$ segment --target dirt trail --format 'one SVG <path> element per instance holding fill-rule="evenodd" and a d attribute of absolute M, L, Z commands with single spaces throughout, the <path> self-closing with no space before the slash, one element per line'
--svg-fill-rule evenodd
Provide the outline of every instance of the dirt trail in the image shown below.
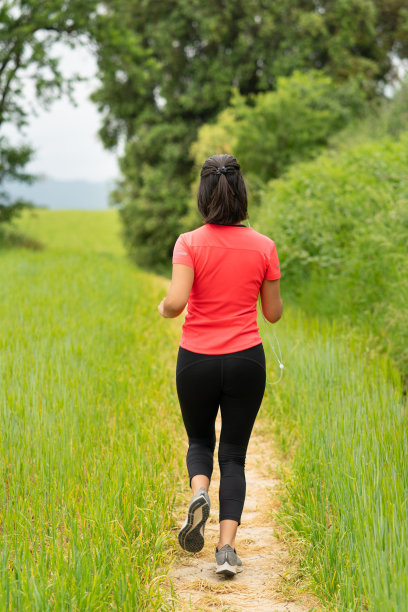
<path fill-rule="evenodd" d="M 210 516 L 206 523 L 204 548 L 198 553 L 185 552 L 178 544 L 177 535 L 185 516 L 192 493 L 187 484 L 179 496 L 180 505 L 174 510 L 177 527 L 175 531 L 175 555 L 169 574 L 180 602 L 176 608 L 178 612 L 219 610 L 225 612 L 237 612 L 243 610 L 262 612 L 304 612 L 323 610 L 311 596 L 294 596 L 284 587 L 286 578 L 295 571 L 290 563 L 290 556 L 283 542 L 274 536 L 274 523 L 269 511 L 274 505 L 281 482 L 278 477 L 279 461 L 271 439 L 263 428 L 262 418 L 256 421 L 248 447 L 246 463 L 246 499 L 235 545 L 243 564 L 243 571 L 231 578 L 215 575 L 215 548 L 218 542 L 219 527 L 218 516 L 219 505 L 218 501 L 219 469 L 217 456 L 221 422 L 220 411 L 216 422 L 217 444 L 214 455 L 214 469 L 209 491 L 211 506 Z"/>

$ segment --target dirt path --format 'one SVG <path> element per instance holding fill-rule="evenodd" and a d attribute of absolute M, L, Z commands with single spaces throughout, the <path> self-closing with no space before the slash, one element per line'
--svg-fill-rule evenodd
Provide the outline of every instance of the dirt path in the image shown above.
<path fill-rule="evenodd" d="M 225 612 L 237 612 L 243 610 L 262 612 L 304 612 L 323 610 L 311 596 L 294 597 L 284 586 L 285 580 L 294 570 L 290 563 L 290 556 L 283 542 L 274 536 L 274 522 L 269 513 L 276 502 L 276 494 L 281 484 L 279 477 L 279 461 L 271 439 L 263 428 L 262 419 L 256 420 L 248 448 L 246 463 L 246 499 L 235 545 L 243 564 L 243 571 L 231 578 L 215 575 L 215 548 L 218 542 L 219 525 L 218 510 L 219 469 L 217 456 L 221 422 L 220 411 L 216 420 L 217 443 L 214 456 L 214 469 L 209 491 L 211 503 L 211 512 L 205 528 L 205 546 L 199 553 L 190 553 L 182 550 L 177 541 L 177 534 L 186 515 L 186 510 L 192 495 L 187 478 L 179 497 L 179 506 L 174 509 L 177 526 L 175 533 L 175 550 L 173 563 L 169 573 L 179 600 L 176 608 L 178 612 L 219 610 Z"/>

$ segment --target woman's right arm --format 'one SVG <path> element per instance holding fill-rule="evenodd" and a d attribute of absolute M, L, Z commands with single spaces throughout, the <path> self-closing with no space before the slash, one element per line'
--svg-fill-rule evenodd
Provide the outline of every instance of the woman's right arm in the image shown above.
<path fill-rule="evenodd" d="M 283 304 L 280 296 L 279 283 L 279 279 L 273 280 L 267 280 L 265 278 L 260 289 L 260 293 L 262 309 L 263 314 L 268 321 L 272 323 L 277 321 L 281 318 L 283 310 Z"/>

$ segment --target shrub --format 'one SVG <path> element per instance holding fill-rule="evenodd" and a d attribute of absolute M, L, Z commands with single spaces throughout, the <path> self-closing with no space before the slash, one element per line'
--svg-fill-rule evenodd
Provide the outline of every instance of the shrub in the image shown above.
<path fill-rule="evenodd" d="M 353 322 L 368 326 L 378 347 L 389 347 L 394 358 L 402 368 L 404 374 L 408 376 L 408 334 L 404 314 L 408 297 L 408 195 L 407 181 L 408 149 L 408 132 L 404 132 L 397 142 L 388 137 L 378 141 L 370 141 L 339 152 L 332 149 L 311 162 L 305 162 L 291 167 L 285 177 L 268 183 L 262 195 L 262 204 L 257 216 L 257 229 L 275 239 L 281 262 L 283 286 L 306 311 L 331 316 L 345 316 Z"/>
<path fill-rule="evenodd" d="M 192 146 L 190 152 L 198 171 L 205 159 L 216 153 L 228 153 L 236 156 L 241 166 L 248 188 L 251 206 L 256 207 L 259 202 L 259 193 L 265 181 L 278 176 L 292 163 L 315 156 L 322 146 L 326 145 L 330 135 L 344 127 L 348 121 L 363 109 L 363 95 L 352 81 L 338 85 L 328 76 L 314 70 L 306 73 L 296 71 L 289 77 L 278 77 L 276 91 L 261 93 L 245 98 L 235 91 L 230 107 L 220 113 L 214 123 L 202 126 L 198 132 L 198 138 Z M 192 185 L 192 198 L 190 204 L 191 213 L 188 219 L 192 225 L 197 220 L 195 196 L 199 178 Z"/>

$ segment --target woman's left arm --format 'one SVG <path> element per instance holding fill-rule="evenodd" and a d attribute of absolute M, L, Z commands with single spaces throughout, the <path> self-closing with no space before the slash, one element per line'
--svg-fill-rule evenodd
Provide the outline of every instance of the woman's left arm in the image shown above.
<path fill-rule="evenodd" d="M 158 310 L 161 315 L 166 318 L 173 318 L 179 316 L 183 311 L 187 303 L 194 279 L 194 269 L 190 266 L 182 264 L 173 264 L 172 278 L 168 294 L 161 302 L 158 307 Z"/>

